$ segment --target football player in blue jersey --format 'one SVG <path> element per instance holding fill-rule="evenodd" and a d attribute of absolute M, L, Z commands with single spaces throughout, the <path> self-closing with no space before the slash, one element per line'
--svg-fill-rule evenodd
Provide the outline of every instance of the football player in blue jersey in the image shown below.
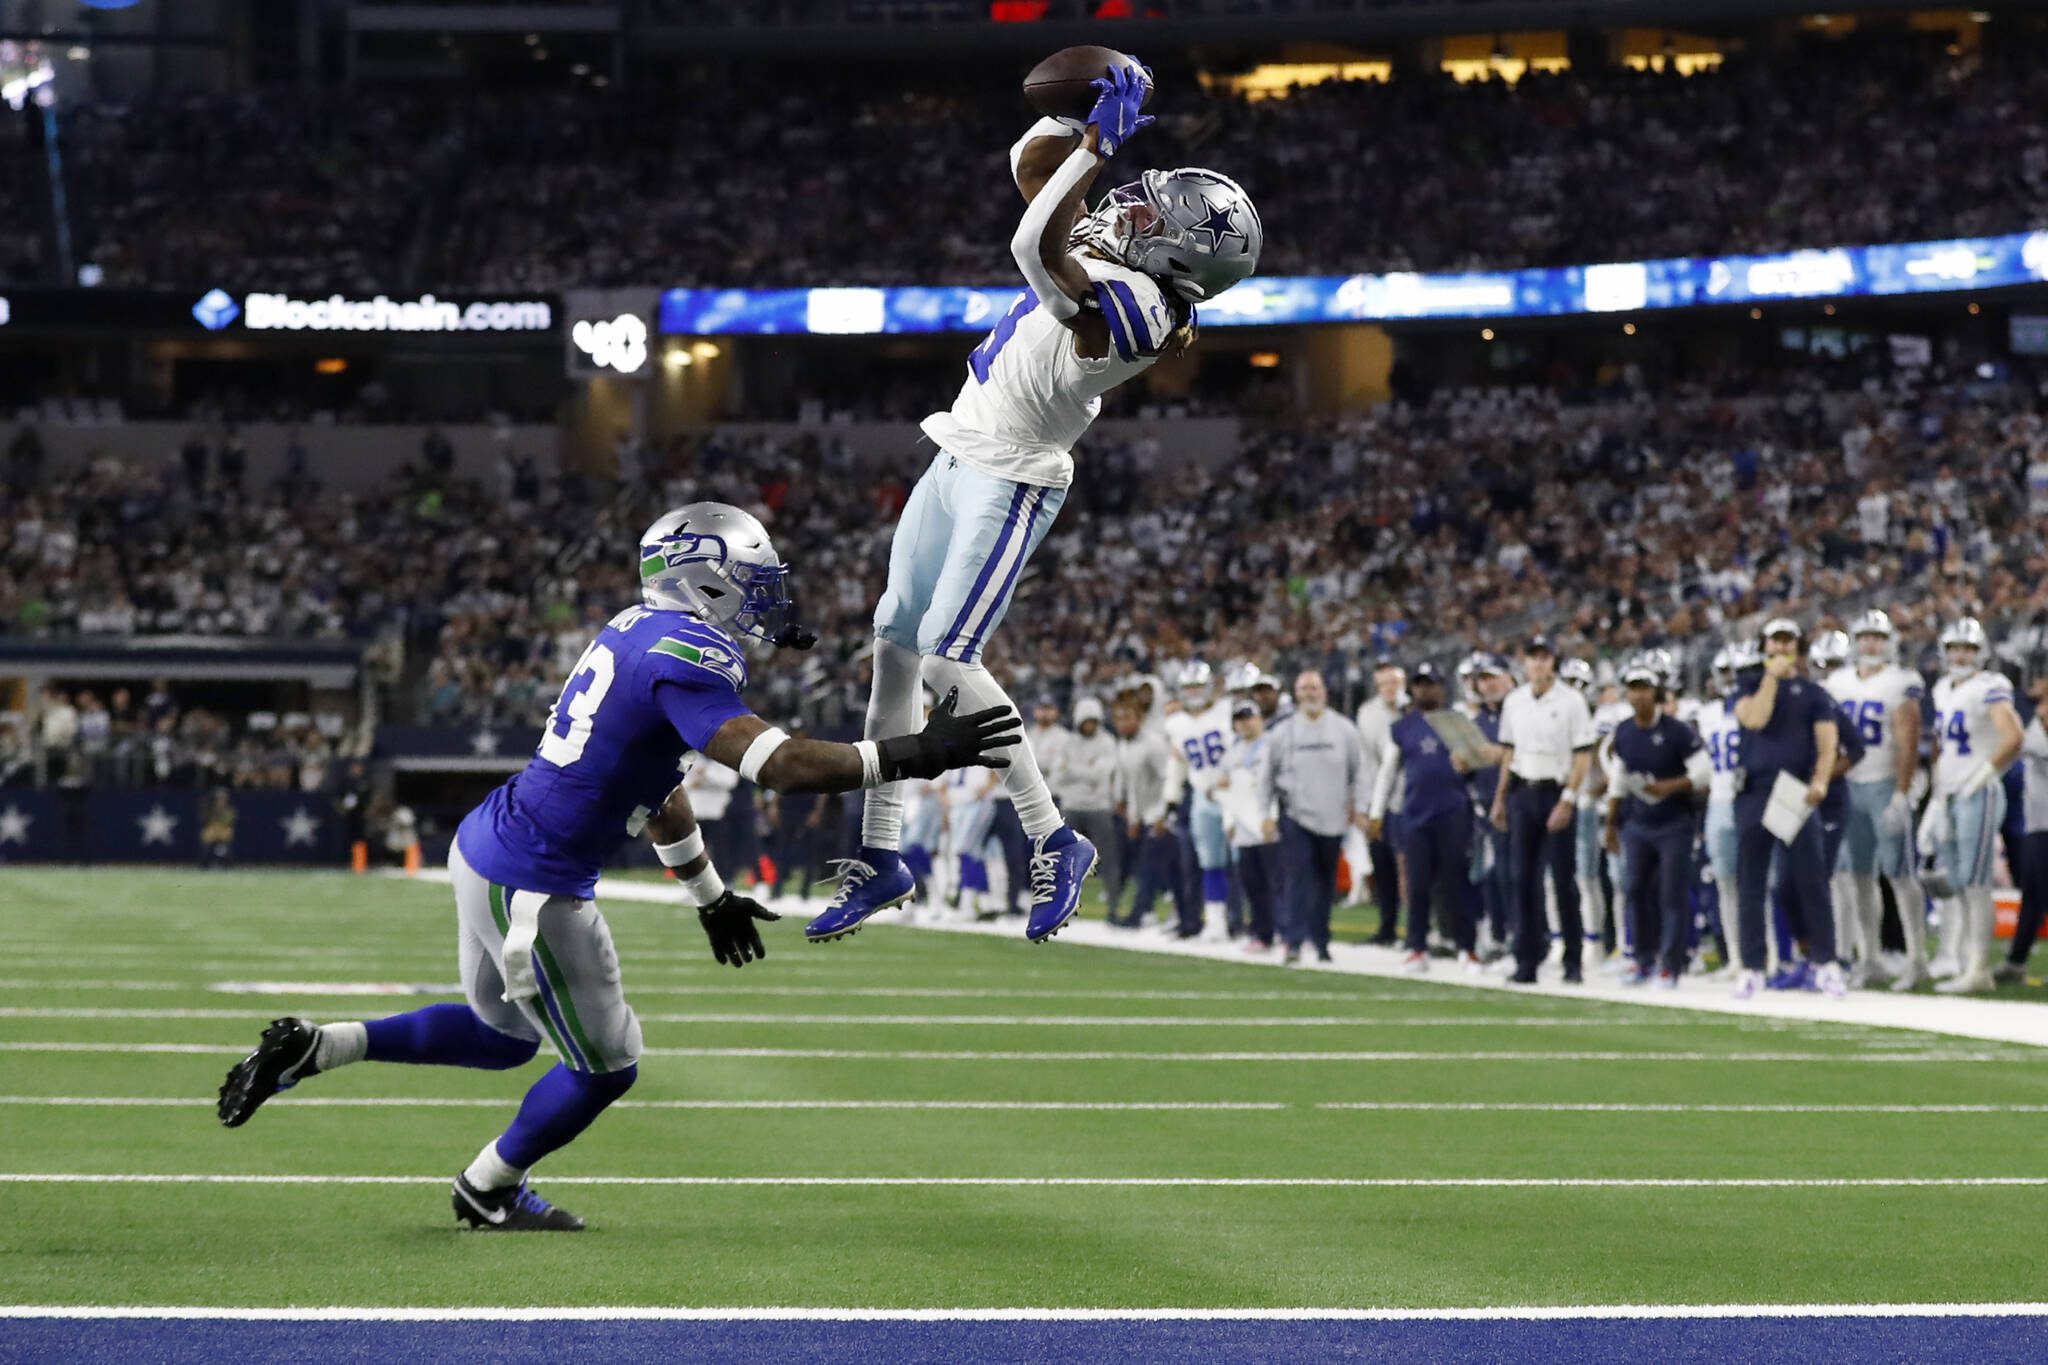
<path fill-rule="evenodd" d="M 779 917 L 726 888 L 709 858 L 680 777 L 690 754 L 700 754 L 773 791 L 839 792 L 974 766 L 1002 767 L 1021 723 L 1015 712 L 998 706 L 961 717 L 949 692 L 918 733 L 849 745 L 792 737 L 753 714 L 740 695 L 749 677 L 738 636 L 806 649 L 816 638 L 795 622 L 786 566 L 759 521 L 742 509 L 708 501 L 681 508 L 657 520 L 642 537 L 639 559 L 642 603 L 612 617 L 572 670 L 527 767 L 487 796 L 461 823 L 448 856 L 459 925 L 459 963 L 466 1004 L 442 1003 L 384 1019 L 314 1026 L 303 1018 L 276 1019 L 221 1086 L 217 1114 L 224 1126 L 239 1127 L 271 1096 L 315 1074 L 364 1060 L 503 1070 L 529 1062 L 545 1038 L 561 1060 L 531 1087 L 511 1125 L 456 1178 L 451 1198 L 459 1221 L 490 1230 L 578 1230 L 584 1222 L 533 1194 L 525 1180 L 532 1165 L 577 1136 L 636 1080 L 642 1029 L 625 996 L 611 934 L 593 898 L 601 865 L 627 838 L 645 834 L 696 906 L 716 961 L 737 967 L 766 954 L 757 923 Z"/>

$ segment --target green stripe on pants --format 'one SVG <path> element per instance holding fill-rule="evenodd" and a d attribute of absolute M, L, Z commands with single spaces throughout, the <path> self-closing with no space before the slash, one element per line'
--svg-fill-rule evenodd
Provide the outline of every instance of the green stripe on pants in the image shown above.
<path fill-rule="evenodd" d="M 609 1070 L 599 1052 L 593 1048 L 580 1024 L 565 974 L 560 969 L 543 937 L 536 933 L 535 949 L 547 974 L 555 988 L 557 1002 L 572 1036 L 593 1072 L 603 1072 Z"/>
<path fill-rule="evenodd" d="M 560 1057 L 566 1061 L 572 1059 L 575 1054 L 564 1042 L 542 1001 L 536 999 L 531 1002 L 534 1014 L 538 1017 Z M 489 886 L 489 901 L 494 920 L 501 934 L 501 938 L 509 933 L 509 918 L 506 889 L 492 882 Z"/>

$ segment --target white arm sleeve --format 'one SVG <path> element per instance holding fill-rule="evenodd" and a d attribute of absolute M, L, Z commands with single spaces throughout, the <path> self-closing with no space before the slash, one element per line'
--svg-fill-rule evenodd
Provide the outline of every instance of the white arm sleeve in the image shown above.
<path fill-rule="evenodd" d="M 1030 143 L 1042 137 L 1067 138 L 1085 133 L 1085 125 L 1072 120 L 1064 120 L 1046 115 L 1032 125 L 1010 148 L 1009 161 L 1014 180 L 1018 172 L 1022 155 Z"/>
<path fill-rule="evenodd" d="M 1390 801 L 1396 781 L 1400 774 L 1402 765 L 1401 755 L 1397 746 L 1389 741 L 1382 753 L 1379 767 L 1371 793 L 1367 813 L 1371 819 L 1383 819 Z"/>
<path fill-rule="evenodd" d="M 1054 211 L 1084 175 L 1101 163 L 1101 158 L 1084 146 L 1076 148 L 1052 175 L 1027 208 L 1012 239 L 1011 252 L 1026 281 L 1050 316 L 1064 322 L 1080 313 L 1079 303 L 1067 295 L 1050 273 L 1040 255 L 1039 245 Z"/>

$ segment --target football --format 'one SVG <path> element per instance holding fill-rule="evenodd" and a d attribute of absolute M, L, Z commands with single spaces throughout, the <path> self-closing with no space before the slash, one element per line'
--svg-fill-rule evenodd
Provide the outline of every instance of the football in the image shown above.
<path fill-rule="evenodd" d="M 1091 83 L 1107 75 L 1112 66 L 1135 65 L 1135 59 L 1114 49 L 1099 45 L 1076 45 L 1059 50 L 1038 63 L 1025 78 L 1022 91 L 1028 103 L 1040 113 L 1057 117 L 1085 118 L 1093 106 L 1098 93 Z M 1148 90 L 1145 103 L 1149 104 L 1152 93 Z"/>

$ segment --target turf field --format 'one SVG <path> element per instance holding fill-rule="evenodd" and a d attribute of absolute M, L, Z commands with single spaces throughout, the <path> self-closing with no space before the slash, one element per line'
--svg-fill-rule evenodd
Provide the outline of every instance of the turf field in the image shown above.
<path fill-rule="evenodd" d="M 369 1018 L 448 996 L 454 980 L 454 916 L 445 886 L 339 875 L 0 870 L 0 925 L 10 949 L 0 979 L 0 1300 L 15 1304 L 1217 1309 L 2006 1302 L 2040 1296 L 2020 1275 L 2048 1221 L 2048 1069 L 2039 1050 L 1890 1030 L 1737 1018 L 1087 948 L 877 927 L 844 944 L 804 946 L 793 922 L 775 927 L 768 959 L 737 972 L 712 964 L 692 916 L 655 905 L 607 905 L 648 1048 L 637 1088 L 584 1138 L 537 1169 L 535 1187 L 592 1222 L 583 1236 L 501 1238 L 457 1231 L 446 1187 L 550 1058 L 512 1075 L 363 1064 L 310 1082 L 230 1133 L 211 1114 L 218 1079 L 274 1014 Z"/>

